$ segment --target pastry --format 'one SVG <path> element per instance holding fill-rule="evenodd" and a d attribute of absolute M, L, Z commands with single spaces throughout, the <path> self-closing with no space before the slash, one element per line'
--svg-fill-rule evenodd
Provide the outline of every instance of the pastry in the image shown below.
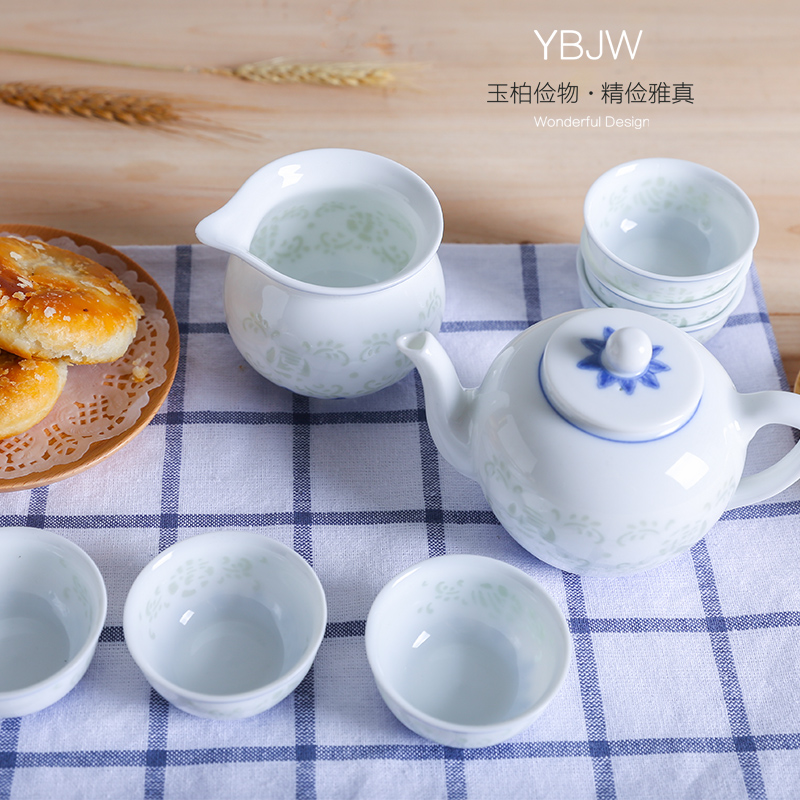
<path fill-rule="evenodd" d="M 124 354 L 134 339 L 142 309 L 129 290 L 113 272 L 88 258 L 46 243 L 10 236 L 0 238 L 0 348 L 24 358 L 62 359 L 75 364 L 107 363 L 116 360 Z"/>
<path fill-rule="evenodd" d="M 64 360 L 27 359 L 0 350 L 0 440 L 23 432 L 42 420 L 53 408 L 66 382 L 68 365 Z"/>

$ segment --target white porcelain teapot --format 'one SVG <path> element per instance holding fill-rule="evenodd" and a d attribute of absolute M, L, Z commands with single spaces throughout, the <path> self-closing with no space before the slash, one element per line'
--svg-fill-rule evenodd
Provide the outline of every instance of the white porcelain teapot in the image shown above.
<path fill-rule="evenodd" d="M 722 365 L 705 348 L 679 329 L 635 310 L 605 308 L 568 312 L 533 325 L 513 340 L 495 359 L 479 389 L 463 389 L 444 349 L 430 332 L 405 334 L 397 345 L 415 364 L 422 378 L 430 431 L 441 455 L 463 474 L 478 481 L 498 520 L 523 547 L 550 565 L 581 575 L 618 576 L 654 568 L 688 549 L 704 535 L 726 509 L 764 500 L 788 487 L 800 477 L 800 444 L 768 469 L 742 478 L 748 444 L 759 428 L 771 422 L 800 427 L 800 396 L 784 391 L 739 394 Z"/>

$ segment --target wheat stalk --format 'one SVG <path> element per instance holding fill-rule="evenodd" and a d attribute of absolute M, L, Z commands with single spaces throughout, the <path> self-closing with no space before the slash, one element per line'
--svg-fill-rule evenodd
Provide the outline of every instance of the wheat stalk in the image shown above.
<path fill-rule="evenodd" d="M 80 56 L 0 46 L 2 52 L 113 66 L 163 71 L 204 73 L 238 78 L 249 81 L 275 83 L 299 83 L 339 87 L 386 87 L 396 83 L 397 77 L 393 70 L 378 64 L 354 62 L 302 62 L 288 61 L 279 58 L 242 64 L 232 67 L 181 67 L 157 64 Z M 393 65 L 400 68 L 404 65 Z"/>
<path fill-rule="evenodd" d="M 166 96 L 144 95 L 136 93 L 83 88 L 74 88 L 25 82 L 0 83 L 0 103 L 42 114 L 79 117 L 125 124 L 134 127 L 154 128 L 171 133 L 190 133 L 197 137 L 210 139 L 214 141 L 236 139 L 247 141 L 262 141 L 260 134 L 229 127 L 196 113 L 196 109 L 221 108 L 237 109 L 241 107 L 181 99 L 174 100 Z"/>
<path fill-rule="evenodd" d="M 53 86 L 24 82 L 0 83 L 0 102 L 35 112 L 66 116 L 77 116 L 117 122 L 137 126 L 172 127 L 182 121 L 182 116 L 170 101 L 165 98 L 142 96 L 126 92 L 113 92 L 90 89 Z"/>
<path fill-rule="evenodd" d="M 267 61 L 248 63 L 229 68 L 203 68 L 196 70 L 205 73 L 234 77 L 249 81 L 281 84 L 294 83 L 312 84 L 321 86 L 376 87 L 386 87 L 394 83 L 396 79 L 394 73 L 385 67 L 379 65 L 350 62 L 291 62 L 275 59 Z"/>

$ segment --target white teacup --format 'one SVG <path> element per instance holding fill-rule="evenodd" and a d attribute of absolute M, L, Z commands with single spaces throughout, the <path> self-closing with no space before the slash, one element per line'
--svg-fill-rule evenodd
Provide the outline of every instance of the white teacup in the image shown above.
<path fill-rule="evenodd" d="M 722 290 L 751 263 L 759 229 L 757 214 L 751 201 L 741 189 L 720 173 L 692 162 L 667 158 L 651 158 L 629 162 L 613 168 L 598 178 L 588 191 L 584 206 L 585 236 L 581 246 L 598 276 L 611 285 L 631 295 L 657 303 L 690 302 L 711 296 Z"/>
<path fill-rule="evenodd" d="M 679 310 L 674 316 L 667 313 L 653 313 L 651 309 L 644 313 L 678 327 L 700 343 L 705 343 L 715 336 L 725 325 L 731 315 L 743 300 L 747 288 L 746 271 L 741 280 L 737 278 L 734 283 L 732 297 L 723 308 L 712 316 L 697 322 L 691 322 L 680 314 Z M 587 278 L 588 272 L 584 267 L 581 251 L 578 251 L 577 258 L 579 285 L 579 292 L 582 307 L 587 309 L 598 308 L 627 308 L 636 310 L 633 306 L 615 305 L 606 301 L 597 294 Z M 676 308 L 680 309 L 681 304 L 673 304 Z M 667 309 L 670 305 L 666 304 L 662 308 Z M 640 314 L 645 310 L 640 308 Z"/>
<path fill-rule="evenodd" d="M 571 637 L 563 614 L 543 588 L 522 570 L 492 558 L 465 554 L 440 556 L 417 564 L 392 580 L 380 591 L 368 614 L 365 635 L 367 656 L 380 694 L 398 720 L 419 735 L 446 746 L 464 748 L 491 746 L 508 739 L 531 725 L 558 692 L 566 676 L 572 653 Z"/>
<path fill-rule="evenodd" d="M 747 279 L 749 265 L 741 270 L 726 288 L 707 298 L 691 302 L 677 303 L 657 303 L 636 297 L 606 283 L 597 275 L 592 264 L 585 259 L 584 252 L 579 248 L 576 257 L 576 264 L 580 283 L 584 283 L 605 307 L 626 308 L 648 314 L 678 327 L 684 328 L 702 324 L 718 316 L 724 312 L 730 313 L 733 309 L 732 303 L 737 296 L 741 299 L 742 289 Z"/>
<path fill-rule="evenodd" d="M 36 712 L 60 700 L 80 681 L 91 663 L 106 618 L 107 594 L 102 575 L 88 554 L 72 542 L 52 532 L 31 528 L 18 527 L 0 529 L 0 718 L 20 716 Z"/>
<path fill-rule="evenodd" d="M 444 283 L 437 251 L 443 235 L 442 209 L 432 190 L 420 177 L 394 161 L 366 152 L 343 149 L 317 149 L 285 156 L 256 171 L 224 206 L 200 222 L 195 230 L 199 240 L 230 254 L 225 282 L 225 313 L 230 333 L 241 354 L 264 377 L 299 394 L 323 398 L 350 397 L 372 393 L 398 381 L 413 369 L 410 361 L 398 351 L 394 341 L 401 332 L 413 329 L 438 331 L 444 310 Z"/>
<path fill-rule="evenodd" d="M 286 546 L 254 532 L 220 531 L 187 538 L 162 552 L 143 569 L 130 589 L 124 608 L 123 625 L 126 644 L 133 658 L 153 688 L 175 706 L 195 716 L 220 719 L 241 719 L 266 711 L 289 695 L 308 673 L 324 636 L 328 606 L 318 577 L 302 557 Z"/>

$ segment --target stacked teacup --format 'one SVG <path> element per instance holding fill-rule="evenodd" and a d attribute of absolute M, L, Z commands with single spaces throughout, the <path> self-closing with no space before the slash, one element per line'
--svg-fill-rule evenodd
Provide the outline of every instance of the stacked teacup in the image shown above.
<path fill-rule="evenodd" d="M 589 189 L 584 206 L 584 225 L 576 260 L 583 307 L 619 307 L 642 311 L 679 327 L 701 342 L 707 341 L 721 329 L 742 299 L 759 229 L 757 212 L 746 194 L 726 177 L 706 167 L 679 159 L 651 158 L 624 163 L 603 174 Z"/>

